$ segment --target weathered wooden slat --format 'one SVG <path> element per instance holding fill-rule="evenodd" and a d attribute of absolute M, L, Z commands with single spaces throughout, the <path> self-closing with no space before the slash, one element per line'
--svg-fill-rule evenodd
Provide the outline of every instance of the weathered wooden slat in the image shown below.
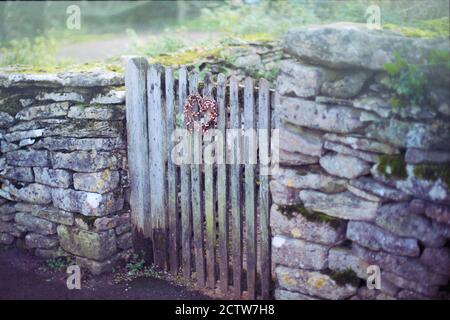
<path fill-rule="evenodd" d="M 227 121 L 226 100 L 226 78 L 223 74 L 219 74 L 217 78 L 217 91 L 218 129 L 222 135 L 222 143 L 219 147 L 217 157 L 218 161 L 217 174 L 218 206 L 217 208 L 218 212 L 219 244 L 219 254 L 220 262 L 219 266 L 220 274 L 220 288 L 222 293 L 226 294 L 228 291 L 228 275 L 229 271 L 228 264 L 228 234 L 229 230 L 228 225 L 228 218 L 227 207 L 228 203 L 227 198 L 227 179 L 226 156 L 226 133 Z"/>
<path fill-rule="evenodd" d="M 231 166 L 231 186 L 230 190 L 232 218 L 232 235 L 233 265 L 233 282 L 234 298 L 239 299 L 241 296 L 242 259 L 242 218 L 241 189 L 241 166 L 240 162 L 241 148 L 241 138 L 240 134 L 241 130 L 241 125 L 238 94 L 238 81 L 233 75 L 230 79 L 230 127 L 235 130 L 236 135 L 232 141 L 233 159 L 234 163 Z"/>
<path fill-rule="evenodd" d="M 177 175 L 177 168 L 171 157 L 171 153 L 175 143 L 172 140 L 172 134 L 175 128 L 175 108 L 174 85 L 173 72 L 172 68 L 165 68 L 165 91 L 167 130 L 167 148 L 166 152 L 167 156 L 168 197 L 168 206 L 169 236 L 169 260 L 170 270 L 172 274 L 176 274 L 178 271 L 178 263 L 179 265 L 178 253 L 179 249 L 178 238 L 179 221 L 177 209 L 177 186 L 178 182 Z"/>
<path fill-rule="evenodd" d="M 190 173 L 190 164 L 182 164 L 180 167 L 180 203 L 181 213 L 182 243 L 182 260 L 183 276 L 190 279 L 191 273 L 192 234 L 191 188 Z M 179 69 L 179 80 L 178 84 L 179 102 L 179 107 L 178 111 L 181 116 L 179 126 L 184 127 L 184 116 L 183 112 L 184 108 L 184 103 L 187 96 L 187 70 L 184 66 Z M 185 140 L 189 146 L 186 146 L 188 150 L 183 150 L 183 152 L 191 152 L 191 137 L 189 137 Z"/>
<path fill-rule="evenodd" d="M 207 284 L 208 288 L 215 288 L 216 281 L 215 270 L 215 251 L 216 233 L 215 226 L 216 222 L 215 215 L 215 203 L 214 194 L 215 190 L 214 185 L 214 164 L 209 162 L 208 164 L 205 160 L 204 168 L 205 184 L 204 190 L 205 188 L 205 212 L 206 234 L 206 256 Z M 211 73 L 207 73 L 204 80 L 203 97 L 213 98 Z M 204 145 L 214 145 L 213 127 L 209 131 L 204 134 Z"/>
<path fill-rule="evenodd" d="M 256 295 L 256 290 L 255 286 L 256 280 L 256 262 L 257 258 L 256 251 L 256 226 L 255 222 L 256 210 L 255 185 L 255 166 L 257 158 L 257 149 L 256 122 L 254 98 L 253 89 L 254 91 L 253 80 L 250 78 L 246 78 L 244 92 L 244 115 L 245 141 L 244 147 L 245 165 L 245 201 L 246 235 L 246 259 L 247 289 L 249 299 L 255 299 Z"/>
<path fill-rule="evenodd" d="M 202 134 L 201 127 L 197 123 L 192 134 L 193 140 L 192 144 L 193 158 L 193 162 L 191 165 L 191 178 L 192 200 L 193 230 L 196 271 L 197 285 L 202 288 L 205 284 L 205 272 L 203 230 L 203 214 L 204 216 L 203 207 L 203 191 L 201 170 L 202 150 Z M 198 74 L 196 71 L 192 71 L 189 76 L 189 93 L 192 94 L 197 92 L 198 86 Z"/>
<path fill-rule="evenodd" d="M 148 65 L 146 58 L 133 58 L 128 61 L 125 73 L 126 97 L 126 108 L 128 161 L 130 180 L 130 197 L 131 217 L 133 228 L 133 245 L 136 252 L 144 251 L 145 253 L 152 252 L 151 236 L 150 193 L 149 164 L 148 150 L 147 111 L 147 100 L 146 81 Z M 147 259 L 152 259 L 152 255 L 146 255 Z"/>
<path fill-rule="evenodd" d="M 165 159 L 166 155 L 165 134 L 165 113 L 162 107 L 161 90 L 161 71 L 155 66 L 150 66 L 147 76 L 148 102 L 148 130 L 149 142 L 150 164 L 150 204 L 152 220 L 152 227 L 154 254 L 156 266 L 160 268 L 166 268 L 167 252 L 167 240 L 166 219 L 167 205 L 166 172 Z"/>
<path fill-rule="evenodd" d="M 270 152 L 270 121 L 271 123 L 270 111 L 269 82 L 263 78 L 259 82 L 259 89 L 258 104 L 259 108 L 258 121 L 258 129 L 263 129 L 258 132 L 259 139 L 260 171 L 259 201 L 260 213 L 260 233 L 261 237 L 260 241 L 261 261 L 261 295 L 262 299 L 269 299 L 271 278 L 270 263 L 270 247 L 269 224 L 269 210 L 270 206 L 269 183 L 269 176 L 263 173 L 268 170 L 263 169 L 269 164 L 264 164 L 261 159 L 268 159 Z"/>

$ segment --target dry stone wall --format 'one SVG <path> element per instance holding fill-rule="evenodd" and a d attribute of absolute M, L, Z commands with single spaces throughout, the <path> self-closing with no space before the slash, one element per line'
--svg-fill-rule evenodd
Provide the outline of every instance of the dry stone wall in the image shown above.
<path fill-rule="evenodd" d="M 0 194 L 0 244 L 23 247 L 44 258 L 54 258 L 62 256 L 72 256 L 78 265 L 98 274 L 110 270 L 113 265 L 131 245 L 131 228 L 126 197 L 127 174 L 126 169 L 125 100 L 123 76 L 110 72 L 94 72 L 35 75 L 0 72 Z"/>
<path fill-rule="evenodd" d="M 450 233 L 450 103 L 448 69 L 433 70 L 432 77 L 426 88 L 427 102 L 419 106 L 408 105 L 396 108 L 392 106 L 393 92 L 384 85 L 387 75 L 384 70 L 385 63 L 394 61 L 394 53 L 399 51 L 408 62 L 424 64 L 432 50 L 449 50 L 448 39 L 422 40 L 407 38 L 391 33 L 367 29 L 363 26 L 346 24 L 328 25 L 289 31 L 284 40 L 284 50 L 293 57 L 282 62 L 276 88 L 282 99 L 276 111 L 279 117 L 281 170 L 272 178 L 270 186 L 274 204 L 271 209 L 272 255 L 273 270 L 276 280 L 275 299 L 428 299 L 449 297 L 450 255 L 449 241 Z M 369 290 L 366 285 L 368 265 L 378 265 L 381 270 L 381 290 Z"/>

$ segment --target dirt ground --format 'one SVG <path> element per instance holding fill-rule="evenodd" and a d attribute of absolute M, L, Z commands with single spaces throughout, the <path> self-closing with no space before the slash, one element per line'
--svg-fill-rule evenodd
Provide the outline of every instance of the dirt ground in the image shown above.
<path fill-rule="evenodd" d="M 100 39 L 80 42 L 62 45 L 58 50 L 56 56 L 57 60 L 64 59 L 68 59 L 75 63 L 83 63 L 95 61 L 100 61 L 111 58 L 118 57 L 122 55 L 133 55 L 137 54 L 133 50 L 133 40 L 131 37 L 124 35 L 119 35 L 106 39 Z M 222 37 L 220 33 L 208 32 L 173 32 L 171 35 L 172 38 L 178 38 L 187 44 L 192 43 L 199 43 L 203 41 L 213 41 L 213 39 Z M 138 35 L 137 40 L 142 43 L 163 36 L 159 33 L 151 33 L 147 34 Z"/>
<path fill-rule="evenodd" d="M 0 300 L 19 299 L 62 300 L 101 300 L 105 299 L 112 300 L 203 300 L 211 299 L 200 293 L 171 283 L 167 281 L 155 278 L 140 278 L 117 284 L 114 280 L 114 275 L 110 274 L 94 277 L 82 274 L 82 283 L 81 290 L 69 290 L 66 285 L 67 273 L 51 271 L 47 266 L 45 260 L 34 256 L 16 248 L 0 248 Z"/>

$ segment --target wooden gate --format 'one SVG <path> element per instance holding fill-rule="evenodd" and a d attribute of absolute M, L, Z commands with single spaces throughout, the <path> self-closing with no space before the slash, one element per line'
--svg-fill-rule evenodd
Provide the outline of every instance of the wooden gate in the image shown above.
<path fill-rule="evenodd" d="M 272 99 L 276 99 L 266 80 L 261 79 L 255 88 L 252 78 L 247 78 L 242 87 L 233 75 L 229 80 L 220 73 L 215 82 L 208 73 L 201 82 L 197 71 L 188 72 L 184 66 L 177 70 L 148 65 L 144 58 L 132 58 L 126 68 L 126 86 L 128 161 L 130 180 L 130 196 L 135 250 L 143 250 L 148 258 L 158 267 L 194 280 L 199 287 L 218 288 L 225 294 L 232 293 L 233 298 L 266 299 L 270 297 L 271 277 L 269 221 L 270 197 L 268 176 L 261 174 L 261 165 L 250 161 L 246 158 L 244 164 L 225 164 L 226 156 L 231 152 L 248 154 L 254 149 L 258 159 L 269 156 Z M 224 160 L 214 164 L 202 162 L 203 136 L 198 130 L 188 134 L 194 162 L 177 165 L 171 160 L 172 151 L 177 142 L 170 137 L 176 128 L 184 128 L 183 109 L 187 96 L 197 92 L 212 98 L 217 102 L 217 127 L 226 139 L 226 129 L 261 129 L 257 139 L 237 139 L 232 151 L 224 145 L 215 156 Z"/>

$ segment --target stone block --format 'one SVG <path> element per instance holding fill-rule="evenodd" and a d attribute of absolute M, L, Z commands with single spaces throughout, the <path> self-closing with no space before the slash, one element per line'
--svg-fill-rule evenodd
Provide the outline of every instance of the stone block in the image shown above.
<path fill-rule="evenodd" d="M 420 258 L 423 264 L 429 267 L 432 271 L 440 274 L 445 275 L 450 277 L 450 249 L 446 247 L 440 248 L 425 248 L 422 253 L 421 258 Z"/>
<path fill-rule="evenodd" d="M 73 213 L 61 210 L 53 207 L 23 203 L 16 203 L 15 210 L 23 212 L 28 212 L 37 217 L 54 222 L 58 224 L 72 225 L 74 221 Z"/>
<path fill-rule="evenodd" d="M 445 242 L 445 238 L 436 226 L 433 225 L 430 220 L 421 215 L 412 214 L 409 210 L 409 203 L 396 203 L 394 204 L 386 204 L 380 207 L 375 222 L 378 226 L 399 236 L 419 239 L 422 242 L 427 246 L 434 247 L 441 247 Z"/>
<path fill-rule="evenodd" d="M 116 251 L 116 237 L 114 231 L 112 230 L 97 233 L 78 229 L 79 228 L 69 227 L 63 225 L 59 225 L 57 229 L 58 236 L 61 247 L 66 251 L 75 255 L 99 261 L 105 260 L 113 255 Z"/>
<path fill-rule="evenodd" d="M 329 174 L 343 178 L 351 179 L 355 179 L 370 172 L 371 165 L 368 163 L 358 158 L 337 153 L 329 153 L 320 158 L 320 164 L 324 169 Z"/>
<path fill-rule="evenodd" d="M 399 202 L 404 201 L 408 201 L 410 198 L 410 196 L 401 191 L 394 188 L 388 186 L 369 177 L 361 177 L 356 180 L 352 180 L 348 183 L 352 186 L 359 189 L 372 194 L 385 200 L 391 200 Z"/>
<path fill-rule="evenodd" d="M 119 185 L 120 179 L 120 175 L 118 171 L 112 171 L 107 169 L 100 172 L 90 173 L 74 173 L 73 176 L 74 188 L 77 190 L 100 193 L 101 194 L 111 191 L 115 190 Z"/>
<path fill-rule="evenodd" d="M 72 183 L 72 176 L 70 172 L 65 170 L 59 169 L 53 169 L 47 168 L 35 167 L 33 169 L 36 182 L 53 187 L 68 188 Z"/>
<path fill-rule="evenodd" d="M 297 204 L 301 202 L 299 195 L 299 189 L 290 188 L 280 183 L 276 180 L 272 180 L 270 183 L 270 189 L 272 197 L 273 202 L 279 205 L 290 205 Z"/>
<path fill-rule="evenodd" d="M 366 262 L 354 255 L 352 253 L 350 249 L 342 247 L 335 247 L 330 249 L 328 259 L 328 265 L 331 270 L 337 271 L 344 272 L 350 269 L 356 273 L 359 278 L 363 279 L 367 279 L 367 267 L 369 266 Z"/>
<path fill-rule="evenodd" d="M 384 271 L 390 272 L 409 280 L 422 284 L 430 286 L 437 285 L 437 286 L 444 285 L 448 282 L 448 277 L 443 275 L 437 274 L 430 271 L 427 267 L 422 264 L 418 258 L 407 257 L 390 254 L 382 251 L 372 251 L 361 246 L 353 242 L 352 247 L 353 255 L 354 254 L 370 264 L 376 264 Z"/>
<path fill-rule="evenodd" d="M 363 111 L 343 106 L 333 106 L 317 103 L 314 101 L 305 100 L 300 98 L 282 97 L 280 105 L 280 119 L 286 122 L 308 128 L 338 133 L 349 133 L 357 131 L 363 128 L 370 123 L 364 120 L 372 116 Z"/>
<path fill-rule="evenodd" d="M 341 144 L 328 141 L 324 141 L 324 149 L 336 152 L 336 153 L 344 155 L 358 158 L 367 162 L 375 163 L 378 161 L 378 157 L 379 155 L 374 153 L 363 151 L 353 149 L 347 146 Z"/>
<path fill-rule="evenodd" d="M 377 251 L 381 250 L 398 255 L 411 256 L 419 256 L 420 250 L 416 239 L 399 237 L 370 223 L 359 221 L 349 221 L 347 228 L 347 238 L 358 243 L 359 244 L 372 250 Z"/>
<path fill-rule="evenodd" d="M 56 224 L 54 223 L 38 217 L 36 217 L 28 213 L 18 212 L 15 217 L 15 222 L 19 225 L 21 225 L 25 227 L 27 231 L 34 232 L 43 235 L 51 235 L 56 233 Z"/>
<path fill-rule="evenodd" d="M 133 244 L 132 241 L 132 234 L 131 232 L 127 232 L 117 237 L 117 244 L 118 248 L 125 250 L 131 248 Z"/>
<path fill-rule="evenodd" d="M 57 102 L 69 101 L 76 102 L 84 102 L 85 98 L 81 94 L 74 92 L 41 92 L 34 98 L 37 100 L 41 101 L 45 101 L 49 100 Z"/>
<path fill-rule="evenodd" d="M 88 106 L 78 105 L 71 107 L 68 113 L 68 118 L 80 119 L 103 120 L 123 120 L 125 116 L 124 106 Z"/>
<path fill-rule="evenodd" d="M 278 235 L 277 235 L 272 238 L 272 259 L 275 264 L 279 264 L 295 268 L 311 269 L 316 270 L 321 270 L 327 268 L 328 249 L 330 249 L 326 246 L 297 239 L 293 239 Z"/>
<path fill-rule="evenodd" d="M 319 299 L 309 296 L 296 292 L 280 289 L 276 289 L 274 295 L 276 300 L 317 300 Z"/>
<path fill-rule="evenodd" d="M 309 167 L 305 169 L 299 168 L 300 169 L 279 168 L 278 172 L 273 176 L 274 180 L 289 188 L 300 189 L 309 189 L 321 191 L 328 193 L 336 193 L 345 191 L 347 186 L 347 181 L 344 179 L 340 179 L 329 175 L 316 167 Z"/>
<path fill-rule="evenodd" d="M 76 151 L 67 153 L 53 152 L 51 157 L 53 168 L 62 169 L 67 169 L 79 172 L 94 172 L 106 169 L 117 169 L 121 167 L 122 158 L 120 154 L 116 153 L 97 151 Z"/>
<path fill-rule="evenodd" d="M 364 137 L 360 136 L 340 135 L 335 134 L 331 133 L 328 133 L 323 136 L 325 140 L 345 145 L 351 147 L 352 149 L 364 151 L 369 152 L 387 154 L 391 155 L 399 153 L 399 150 L 392 146 L 375 140 L 368 139 Z"/>
<path fill-rule="evenodd" d="M 45 137 L 35 144 L 34 148 L 41 149 L 47 149 L 53 151 L 79 151 L 77 150 L 86 151 L 94 150 L 101 151 L 109 151 L 117 149 L 125 149 L 125 144 L 122 138 L 75 138 L 53 137 Z"/>
<path fill-rule="evenodd" d="M 27 167 L 6 167 L 4 171 L 0 172 L 0 177 L 6 178 L 6 179 L 24 182 L 34 182 L 34 178 L 33 173 L 31 168 Z"/>
<path fill-rule="evenodd" d="M 39 167 L 48 167 L 50 163 L 49 156 L 48 152 L 44 150 L 16 150 L 7 153 L 6 155 L 7 163 L 10 165 L 24 167 L 30 167 L 34 166 Z"/>
<path fill-rule="evenodd" d="M 316 271 L 312 271 L 290 268 L 282 266 L 277 266 L 275 270 L 278 282 L 281 288 L 291 291 L 299 292 L 310 296 L 314 296 L 325 299 L 338 300 L 345 299 L 355 294 L 357 290 L 357 288 L 349 284 L 347 284 L 340 286 L 329 276 Z"/>
<path fill-rule="evenodd" d="M 81 257 L 76 257 L 76 264 L 83 268 L 85 268 L 89 270 L 93 275 L 98 275 L 112 271 L 114 266 L 120 258 L 119 254 L 114 256 L 112 257 L 103 261 L 97 261 Z"/>
<path fill-rule="evenodd" d="M 280 148 L 289 152 L 295 152 L 310 156 L 319 157 L 322 155 L 323 149 L 323 143 L 322 134 L 310 130 L 298 128 L 285 127 L 280 129 Z"/>
<path fill-rule="evenodd" d="M 28 249 L 39 248 L 46 249 L 50 249 L 56 247 L 58 244 L 58 239 L 55 237 L 48 237 L 35 233 L 28 233 L 25 237 L 25 247 Z"/>
<path fill-rule="evenodd" d="M 18 120 L 30 120 L 44 118 L 50 118 L 66 116 L 68 111 L 69 106 L 69 102 L 57 102 L 59 103 L 54 103 L 46 105 L 30 107 L 23 109 L 16 114 L 15 118 Z"/>
<path fill-rule="evenodd" d="M 296 239 L 302 239 L 304 240 L 327 245 L 331 245 L 336 244 L 344 240 L 345 236 L 345 229 L 346 225 L 345 221 L 335 221 L 335 223 L 331 223 L 316 221 L 310 221 L 298 212 L 293 212 L 288 215 L 281 212 L 283 210 L 273 203 L 270 213 L 270 224 L 273 235 L 282 235 Z"/>
<path fill-rule="evenodd" d="M 7 188 L 10 194 L 11 194 L 18 200 L 30 203 L 37 204 L 49 204 L 52 202 L 51 193 L 51 189 L 47 186 L 36 183 L 33 183 L 19 189 L 16 188 L 12 185 L 8 185 Z"/>
<path fill-rule="evenodd" d="M 375 219 L 379 205 L 379 203 L 365 200 L 357 197 L 350 192 L 346 192 L 335 194 L 327 194 L 316 191 L 308 190 L 302 190 L 300 193 L 300 197 L 306 208 L 316 211 L 322 212 L 328 215 L 344 219 L 353 220 L 371 220 Z"/>
<path fill-rule="evenodd" d="M 105 93 L 101 93 L 92 98 L 92 99 L 89 104 L 121 104 L 125 103 L 125 91 L 113 90 L 108 91 L 110 92 Z"/>
<path fill-rule="evenodd" d="M 14 241 L 14 237 L 11 235 L 7 233 L 0 233 L 0 244 L 7 245 L 9 245 L 13 243 Z"/>
<path fill-rule="evenodd" d="M 56 188 L 52 190 L 52 197 L 54 206 L 63 210 L 82 214 L 86 216 L 104 216 L 122 209 L 123 207 L 123 195 L 117 192 L 113 192 L 102 194 L 66 189 Z"/>

